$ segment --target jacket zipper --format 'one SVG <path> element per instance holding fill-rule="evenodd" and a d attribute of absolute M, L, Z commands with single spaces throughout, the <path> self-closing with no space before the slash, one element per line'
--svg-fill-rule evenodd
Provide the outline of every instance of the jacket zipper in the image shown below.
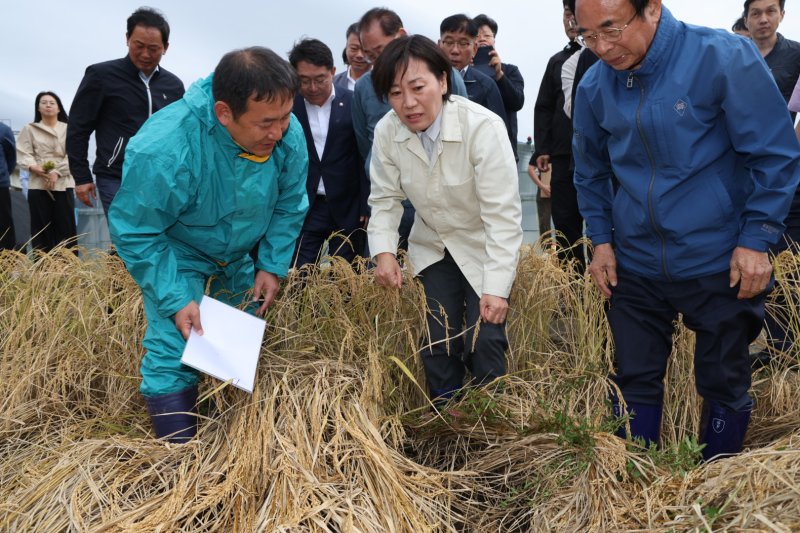
<path fill-rule="evenodd" d="M 640 114 L 644 103 L 645 96 L 644 87 L 640 80 L 637 80 L 640 88 L 640 102 L 636 114 L 636 119 L 638 131 L 646 150 L 651 167 L 651 177 L 647 197 L 650 220 L 653 227 L 661 242 L 662 260 L 662 267 L 664 275 L 668 281 L 672 281 L 668 268 L 666 249 L 666 241 L 662 232 L 656 222 L 653 201 L 653 192 L 657 171 L 654 158 L 642 126 Z M 633 72 L 630 72 L 626 84 L 627 89 L 633 88 L 635 77 Z"/>
<path fill-rule="evenodd" d="M 153 106 L 151 90 L 150 89 L 149 82 L 143 80 L 146 89 L 148 100 L 148 118 L 153 115 L 152 114 L 152 110 Z"/>

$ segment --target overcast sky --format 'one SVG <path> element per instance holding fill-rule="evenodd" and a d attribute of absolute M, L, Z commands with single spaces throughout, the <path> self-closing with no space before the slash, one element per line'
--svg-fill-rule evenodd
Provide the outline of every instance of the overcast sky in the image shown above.
<path fill-rule="evenodd" d="M 186 86 L 211 72 L 221 56 L 229 50 L 254 45 L 266 46 L 285 56 L 295 40 L 305 36 L 317 38 L 330 45 L 339 69 L 346 28 L 370 8 L 383 5 L 397 11 L 408 31 L 438 38 L 438 25 L 444 17 L 460 12 L 473 16 L 483 12 L 494 18 L 499 25 L 496 47 L 504 62 L 517 64 L 525 79 L 526 105 L 518 115 L 520 140 L 532 134 L 533 106 L 547 59 L 567 43 L 561 23 L 562 0 L 487 1 L 409 0 L 380 4 L 359 0 L 331 2 L 303 0 L 276 1 L 144 0 L 0 0 L 3 28 L 0 34 L 0 119 L 10 120 L 13 129 L 18 130 L 32 120 L 35 94 L 44 89 L 58 93 L 68 110 L 87 65 L 126 55 L 125 20 L 140 5 L 151 5 L 163 11 L 171 26 L 170 47 L 161 64 L 180 77 Z M 742 2 L 738 0 L 664 0 L 676 17 L 690 23 L 728 29 L 740 13 Z M 800 8 L 793 14 L 791 1 L 780 30 L 787 38 L 800 40 Z"/>

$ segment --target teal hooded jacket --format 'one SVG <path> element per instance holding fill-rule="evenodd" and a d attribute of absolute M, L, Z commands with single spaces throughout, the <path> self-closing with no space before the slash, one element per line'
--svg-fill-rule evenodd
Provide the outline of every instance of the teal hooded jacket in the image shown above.
<path fill-rule="evenodd" d="M 259 163 L 240 157 L 242 150 L 216 118 L 213 107 L 212 76 L 193 84 L 183 98 L 151 116 L 127 146 L 121 187 L 109 211 L 109 224 L 112 240 L 131 274 L 142 290 L 144 297 L 154 303 L 161 317 L 172 316 L 194 299 L 188 277 L 199 274 L 205 276 L 241 273 L 241 268 L 253 268 L 247 253 L 260 242 L 256 268 L 282 277 L 286 276 L 308 207 L 306 181 L 308 161 L 305 139 L 299 122 L 293 115 L 287 130 L 266 162 Z"/>

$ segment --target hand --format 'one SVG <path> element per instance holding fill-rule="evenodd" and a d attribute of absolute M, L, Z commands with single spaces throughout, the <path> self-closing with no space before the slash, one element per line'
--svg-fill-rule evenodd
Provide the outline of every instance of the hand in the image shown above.
<path fill-rule="evenodd" d="M 395 256 L 387 252 L 377 254 L 376 259 L 377 265 L 374 272 L 375 281 L 378 285 L 390 288 L 396 288 L 398 289 L 402 287 L 402 272 Z"/>
<path fill-rule="evenodd" d="M 365 230 L 368 226 L 368 222 L 370 217 L 368 215 L 364 215 L 359 217 L 359 222 L 361 226 L 360 227 Z"/>
<path fill-rule="evenodd" d="M 279 292 L 280 286 L 280 281 L 277 275 L 264 271 L 259 270 L 256 275 L 253 291 L 253 302 L 259 302 L 263 297 L 263 302 L 256 311 L 256 316 L 263 317 L 266 310 L 272 303 Z"/>
<path fill-rule="evenodd" d="M 506 319 L 508 308 L 508 303 L 506 298 L 488 294 L 482 294 L 479 304 L 481 318 L 486 322 L 493 324 L 502 324 Z"/>
<path fill-rule="evenodd" d="M 733 252 L 730 264 L 730 288 L 734 287 L 740 283 L 740 289 L 737 295 L 738 300 L 751 298 L 763 292 L 767 287 L 771 279 L 772 269 L 767 253 L 741 247 L 736 247 Z"/>
<path fill-rule="evenodd" d="M 542 181 L 542 185 L 539 187 L 542 193 L 543 197 L 547 198 L 551 197 L 551 186 L 548 184 L 544 184 Z"/>
<path fill-rule="evenodd" d="M 494 50 L 490 51 L 489 54 L 490 60 L 489 65 L 495 69 L 495 78 L 498 82 L 504 75 L 502 69 L 502 65 L 501 58 L 495 48 Z"/>
<path fill-rule="evenodd" d="M 176 327 L 181 333 L 184 339 L 188 340 L 189 335 L 192 328 L 196 331 L 198 335 L 202 335 L 203 332 L 200 320 L 200 312 L 198 304 L 194 301 L 192 301 L 176 313 L 175 318 Z"/>
<path fill-rule="evenodd" d="M 54 170 L 44 175 L 45 183 L 44 185 L 47 190 L 52 190 L 55 188 L 57 181 L 60 175 Z"/>
<path fill-rule="evenodd" d="M 75 186 L 75 193 L 78 199 L 84 204 L 90 207 L 94 206 L 93 200 L 96 200 L 96 188 L 94 183 L 88 183 Z"/>
<path fill-rule="evenodd" d="M 617 283 L 617 278 L 615 254 L 611 245 L 607 243 L 598 245 L 594 248 L 591 262 L 589 267 L 589 271 L 595 283 L 605 297 L 612 297 L 611 287 L 616 287 Z"/>
<path fill-rule="evenodd" d="M 550 159 L 551 159 L 549 155 L 539 155 L 536 160 L 536 165 L 540 172 L 548 172 L 550 169 Z"/>
<path fill-rule="evenodd" d="M 29 172 L 37 176 L 41 177 L 45 177 L 46 175 L 42 166 L 37 164 L 35 165 L 30 165 L 28 168 Z"/>

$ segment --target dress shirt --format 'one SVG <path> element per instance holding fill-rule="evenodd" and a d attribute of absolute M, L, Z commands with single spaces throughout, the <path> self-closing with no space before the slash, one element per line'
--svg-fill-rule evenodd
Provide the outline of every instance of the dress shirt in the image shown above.
<path fill-rule="evenodd" d="M 306 100 L 304 100 L 309 122 L 309 125 L 317 154 L 320 161 L 322 160 L 327 137 L 331 113 L 332 103 L 335 97 L 335 89 L 331 86 L 331 93 L 328 99 L 320 106 L 313 104 Z M 324 176 L 321 175 L 317 191 L 317 195 L 325 195 L 324 180 Z"/>

